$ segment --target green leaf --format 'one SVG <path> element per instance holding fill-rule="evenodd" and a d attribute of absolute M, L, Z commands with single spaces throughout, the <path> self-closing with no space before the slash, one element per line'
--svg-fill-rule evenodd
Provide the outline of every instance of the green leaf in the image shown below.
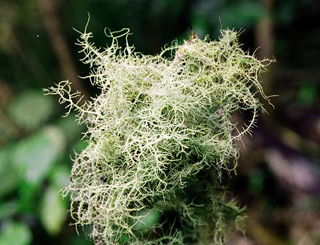
<path fill-rule="evenodd" d="M 66 219 L 67 215 L 67 203 L 66 201 L 62 199 L 61 195 L 59 193 L 59 189 L 51 186 L 46 190 L 46 192 L 41 203 L 40 216 L 41 221 L 44 227 L 49 234 L 53 235 L 57 235 L 61 229 L 63 224 Z"/>
<path fill-rule="evenodd" d="M 84 124 L 80 125 L 76 122 L 76 118 L 74 114 L 70 114 L 68 117 L 64 117 L 58 120 L 57 125 L 63 132 L 67 139 L 73 141 L 82 137 L 81 132 L 83 132 L 85 128 Z"/>
<path fill-rule="evenodd" d="M 53 169 L 52 174 L 50 180 L 51 185 L 58 189 L 60 189 L 69 185 L 69 181 L 70 171 L 67 167 L 60 165 Z"/>
<path fill-rule="evenodd" d="M 25 140 L 19 142 L 16 147 L 13 156 L 13 161 L 27 182 L 35 184 L 39 183 L 46 177 L 52 166 L 58 157 L 62 155 L 65 149 L 66 141 L 62 133 L 58 128 L 54 127 L 47 127 L 41 132 Z"/>
<path fill-rule="evenodd" d="M 21 182 L 19 188 L 19 210 L 20 210 L 25 213 L 32 212 L 34 212 L 36 206 L 36 202 L 35 200 L 37 193 L 39 189 L 39 185 L 35 185 L 34 183 L 30 183 L 24 180 L 24 181 Z"/>
<path fill-rule="evenodd" d="M 47 121 L 52 114 L 54 110 L 54 103 L 52 98 L 47 96 L 43 95 L 42 91 L 28 90 L 30 91 L 23 92 L 9 107 L 9 114 L 13 121 L 21 128 L 27 130 L 34 130 Z"/>
<path fill-rule="evenodd" d="M 0 245 L 26 245 L 31 244 L 32 236 L 31 232 L 28 226 L 22 223 L 14 222 L 15 223 L 10 223 L 5 225 L 1 233 L 0 238 Z"/>
<path fill-rule="evenodd" d="M 74 151 L 79 153 L 80 152 L 85 149 L 88 145 L 88 142 L 84 140 L 80 140 L 76 142 L 73 147 L 74 148 L 73 151 L 74 153 Z"/>
<path fill-rule="evenodd" d="M 18 185 L 19 183 L 20 178 L 17 171 L 11 162 L 11 149 L 7 148 L 0 151 L 0 178 L 1 182 L 0 189 L 0 198 L 14 190 Z"/>

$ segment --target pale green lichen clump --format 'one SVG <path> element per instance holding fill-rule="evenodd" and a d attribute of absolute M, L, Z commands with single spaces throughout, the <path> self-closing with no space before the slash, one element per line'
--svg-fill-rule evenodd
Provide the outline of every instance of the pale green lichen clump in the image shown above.
<path fill-rule="evenodd" d="M 257 93 L 267 100 L 257 78 L 271 60 L 259 60 L 242 50 L 238 42 L 238 34 L 230 30 L 222 31 L 220 40 L 212 41 L 207 37 L 203 40 L 193 38 L 181 44 L 175 42 L 156 56 L 138 54 L 127 42 L 129 31 L 125 29 L 119 32 L 110 32 L 106 35 L 112 39 L 111 45 L 102 50 L 95 47 L 89 40 L 93 34 L 86 31 L 82 33 L 78 43 L 84 56 L 82 61 L 91 66 L 90 82 L 101 90 L 101 94 L 81 106 L 75 100 L 80 94 L 71 92 L 69 81 L 64 81 L 46 90 L 46 93 L 59 95 L 61 104 L 67 102 L 69 110 L 74 109 L 78 111 L 79 121 L 86 124 L 88 129 L 85 135 L 88 146 L 75 157 L 70 180 L 70 185 L 64 189 L 63 195 L 71 195 L 71 215 L 77 225 L 93 227 L 91 234 L 96 244 L 208 244 L 213 243 L 222 244 L 226 232 L 234 223 L 238 229 L 239 222 L 243 217 L 243 209 L 239 208 L 234 200 L 228 199 L 220 181 L 223 172 L 230 172 L 236 168 L 238 155 L 236 144 L 252 127 L 258 114 L 263 108 L 257 97 Z M 252 117 L 247 126 L 238 128 L 236 122 L 231 121 L 232 114 L 251 109 Z M 125 49 L 119 46 L 118 38 L 123 38 L 126 44 Z"/>

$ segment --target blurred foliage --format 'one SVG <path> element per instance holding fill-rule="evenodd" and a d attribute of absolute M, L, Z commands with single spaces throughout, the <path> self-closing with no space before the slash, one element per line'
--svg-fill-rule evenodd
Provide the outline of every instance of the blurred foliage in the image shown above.
<path fill-rule="evenodd" d="M 13 103 L 11 103 L 8 109 L 9 116 L 18 127 L 30 131 L 36 129 L 42 125 L 42 124 L 48 120 L 54 111 L 54 106 L 52 98 L 44 97 L 42 92 L 37 90 L 33 91 L 26 91 L 20 94 Z"/>
<path fill-rule="evenodd" d="M 0 237 L 0 244 L 16 244 L 27 245 L 31 243 L 32 239 L 32 237 L 30 229 L 26 224 L 15 222 L 11 222 L 7 224 L 4 224 L 3 232 Z"/>
<path fill-rule="evenodd" d="M 280 94 L 273 101 L 277 110 L 270 110 L 269 119 L 261 119 L 253 139 L 244 140 L 246 148 L 242 150 L 238 173 L 230 187 L 239 198 L 240 203 L 248 206 L 248 231 L 246 236 L 248 244 L 320 244 L 319 228 L 320 193 L 318 184 L 320 163 L 320 98 L 319 94 L 320 38 L 320 2 L 316 0 L 255 1 L 251 0 L 151 0 L 96 0 L 92 1 L 62 0 L 1 0 L 0 5 L 0 160 L 0 245 L 23 244 L 92 244 L 79 228 L 79 237 L 73 227 L 69 227 L 70 220 L 67 211 L 69 200 L 62 200 L 58 191 L 62 187 L 67 185 L 71 166 L 70 156 L 84 148 L 87 144 L 80 140 L 83 129 L 71 118 L 60 117 L 64 112 L 51 98 L 42 96 L 42 89 L 67 78 L 62 75 L 61 64 L 51 42 L 50 30 L 45 24 L 44 19 L 47 15 L 40 3 L 56 2 L 58 22 L 76 68 L 76 73 L 83 76 L 88 74 L 88 69 L 79 62 L 78 46 L 74 45 L 79 35 L 71 29 L 84 30 L 88 11 L 91 16 L 89 28 L 95 35 L 96 46 L 105 46 L 104 27 L 116 30 L 126 27 L 131 29 L 130 43 L 134 43 L 137 51 L 153 54 L 159 52 L 162 46 L 175 39 L 182 40 L 188 38 L 190 32 L 189 23 L 200 37 L 209 34 L 212 39 L 217 38 L 221 27 L 243 29 L 240 41 L 251 53 L 260 45 L 260 50 L 266 47 L 257 41 L 259 27 L 265 16 L 269 15 L 272 21 L 273 45 L 271 53 L 278 61 L 270 71 L 271 83 L 264 83 L 272 94 Z M 96 92 L 86 80 L 84 86 L 90 96 L 95 96 Z M 242 236 L 235 235 L 230 241 L 230 245 L 240 241 Z M 272 2 L 272 9 L 267 9 L 265 2 Z"/>

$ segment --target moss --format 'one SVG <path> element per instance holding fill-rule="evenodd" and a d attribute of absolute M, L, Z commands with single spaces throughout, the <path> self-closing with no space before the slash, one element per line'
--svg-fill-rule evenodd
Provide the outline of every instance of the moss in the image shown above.
<path fill-rule="evenodd" d="M 110 32 L 106 35 L 112 39 L 112 45 L 103 49 L 98 49 L 89 41 L 93 34 L 86 31 L 80 34 L 79 45 L 84 56 L 82 61 L 91 67 L 91 73 L 88 77 L 93 85 L 101 89 L 101 94 L 81 106 L 74 100 L 81 95 L 77 92 L 72 94 L 68 80 L 44 91 L 48 94 L 60 95 L 60 103 L 67 103 L 68 110 L 78 110 L 79 122 L 88 125 L 85 138 L 88 142 L 87 148 L 75 156 L 70 185 L 63 190 L 64 195 L 71 194 L 71 205 L 70 212 L 77 225 L 91 225 L 93 229 L 91 235 L 97 244 L 185 244 L 199 242 L 203 244 L 216 243 L 223 243 L 223 237 L 231 224 L 236 224 L 241 219 L 243 211 L 234 201 L 228 201 L 220 182 L 222 172 L 231 172 L 237 165 L 238 152 L 236 142 L 253 127 L 259 112 L 264 110 L 258 98 L 258 92 L 267 102 L 258 79 L 260 74 L 271 61 L 267 60 L 259 60 L 241 49 L 236 31 L 223 30 L 219 41 L 213 41 L 206 37 L 203 41 L 195 37 L 181 44 L 173 42 L 171 46 L 164 47 L 161 53 L 155 56 L 145 55 L 134 51 L 134 47 L 128 44 L 129 29 L 124 29 L 118 32 Z M 153 222 L 149 232 L 137 232 L 135 220 L 146 220 L 146 210 L 155 210 L 161 222 Z M 252 110 L 252 118 L 246 127 L 240 129 L 230 120 L 234 112 Z M 117 41 L 121 38 L 126 39 L 126 46 L 122 49 Z"/>

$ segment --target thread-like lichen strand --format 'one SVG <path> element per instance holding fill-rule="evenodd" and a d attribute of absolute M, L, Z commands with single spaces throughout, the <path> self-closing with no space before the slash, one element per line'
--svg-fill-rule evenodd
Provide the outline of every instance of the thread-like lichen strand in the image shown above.
<path fill-rule="evenodd" d="M 46 93 L 59 95 L 61 104 L 67 102 L 68 108 L 78 111 L 79 121 L 86 124 L 88 129 L 85 135 L 88 147 L 75 156 L 70 185 L 64 189 L 64 195 L 71 194 L 71 205 L 70 212 L 77 225 L 91 225 L 93 229 L 91 234 L 97 244 L 182 244 L 209 239 L 221 244 L 226 227 L 241 218 L 242 209 L 238 208 L 234 201 L 226 201 L 225 191 L 221 189 L 219 181 L 223 170 L 231 171 L 235 168 L 238 155 L 236 143 L 245 133 L 250 133 L 258 114 L 264 108 L 255 94 L 260 93 L 264 99 L 269 100 L 264 94 L 258 80 L 260 74 L 271 61 L 259 60 L 242 50 L 238 42 L 238 34 L 230 30 L 222 31 L 220 40 L 212 41 L 207 37 L 203 40 L 193 38 L 181 44 L 173 42 L 171 46 L 165 47 L 160 54 L 153 56 L 137 53 L 127 40 L 130 31 L 125 29 L 120 32 L 109 32 L 107 36 L 113 41 L 110 46 L 102 50 L 97 48 L 89 41 L 93 33 L 87 32 L 81 33 L 78 43 L 84 56 L 82 61 L 91 67 L 91 74 L 85 78 L 90 78 L 91 83 L 101 89 L 101 94 L 80 106 L 74 99 L 80 95 L 76 93 L 72 94 L 69 82 L 65 81 L 54 87 L 47 89 Z M 237 111 L 252 110 L 252 118 L 246 127 L 240 129 L 230 119 Z M 118 38 L 125 38 L 126 48 L 119 47 Z M 170 221 L 167 212 L 176 214 L 176 221 Z M 142 225 L 143 220 L 153 225 Z M 146 227 L 142 231 L 136 227 Z M 230 165 L 231 158 L 235 162 Z"/>

